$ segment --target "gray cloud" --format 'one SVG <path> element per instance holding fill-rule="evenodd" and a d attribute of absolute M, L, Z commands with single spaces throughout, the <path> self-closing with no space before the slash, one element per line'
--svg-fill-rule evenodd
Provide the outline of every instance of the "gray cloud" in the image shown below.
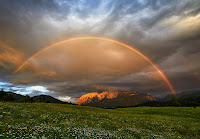
<path fill-rule="evenodd" d="M 195 89 L 199 88 L 197 82 L 200 71 L 200 67 L 197 60 L 200 59 L 200 7 L 200 1 L 196 0 L 185 1 L 171 0 L 139 0 L 131 1 L 127 0 L 123 1 L 119 0 L 102 0 L 104 1 L 88 0 L 83 1 L 75 0 L 66 1 L 58 0 L 43 0 L 39 1 L 29 0 L 14 1 L 8 0 L 0 0 L 0 40 L 4 42 L 14 50 L 25 56 L 20 58 L 25 59 L 50 44 L 68 38 L 79 36 L 85 36 L 90 35 L 107 37 L 121 41 L 135 47 L 146 55 L 162 69 L 174 86 L 177 91 Z M 49 77 L 49 75 L 54 75 L 53 71 L 40 72 L 39 76 L 31 73 L 31 70 L 19 75 L 12 76 L 12 72 L 19 64 L 16 65 L 7 61 L 7 68 L 0 63 L 0 75 L 2 80 L 18 83 L 23 80 L 27 81 L 26 84 L 29 84 L 32 78 L 31 84 L 42 84 L 55 92 L 54 95 L 70 96 L 77 99 L 82 93 L 93 91 L 112 88 L 119 89 L 130 89 L 138 91 L 163 92 L 169 92 L 165 85 L 151 78 L 150 81 L 144 79 L 143 74 L 148 67 L 145 66 L 136 72 L 128 72 L 119 76 L 106 78 L 106 76 L 100 78 L 96 76 L 88 74 L 79 79 L 80 73 L 73 77 L 65 79 Z M 78 81 L 88 77 L 93 77 L 86 80 L 85 83 Z M 125 80 L 128 75 L 133 76 L 132 80 Z M 34 69 L 41 68 L 41 64 L 37 67 L 32 68 Z M 43 68 L 48 63 L 44 61 Z M 0 45 L 1 50 L 4 47 Z M 121 82 L 116 82 L 117 79 Z M 153 70 L 151 68 L 148 72 Z"/>

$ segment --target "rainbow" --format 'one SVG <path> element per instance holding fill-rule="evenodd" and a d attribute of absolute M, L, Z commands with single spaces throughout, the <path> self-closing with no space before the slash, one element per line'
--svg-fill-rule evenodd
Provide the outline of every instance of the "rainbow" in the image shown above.
<path fill-rule="evenodd" d="M 90 36 L 86 36 L 84 37 L 77 37 L 71 38 L 61 41 L 54 43 L 42 49 L 34 54 L 25 61 L 13 72 L 14 74 L 18 72 L 20 70 L 30 61 L 34 58 L 39 55 L 43 52 L 51 48 L 55 47 L 60 44 L 72 41 L 81 40 L 102 40 L 112 42 L 118 44 L 127 48 L 141 56 L 141 57 L 150 63 L 158 72 L 167 84 L 172 92 L 172 93 L 176 94 L 175 90 L 170 82 L 161 69 L 150 59 L 145 55 L 136 49 L 127 44 L 123 43 L 119 41 L 108 38 L 102 37 Z"/>

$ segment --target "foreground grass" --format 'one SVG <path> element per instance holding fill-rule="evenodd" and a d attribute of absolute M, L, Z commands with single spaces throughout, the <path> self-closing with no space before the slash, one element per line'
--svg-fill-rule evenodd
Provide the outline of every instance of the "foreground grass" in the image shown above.
<path fill-rule="evenodd" d="M 177 107 L 153 107 L 155 108 L 147 107 L 119 108 L 120 109 L 105 109 L 89 107 L 68 105 L 63 104 L 27 103 L 0 103 L 0 138 L 70 138 L 200 138 L 200 107 L 195 108 L 187 107 L 189 108 Z"/>

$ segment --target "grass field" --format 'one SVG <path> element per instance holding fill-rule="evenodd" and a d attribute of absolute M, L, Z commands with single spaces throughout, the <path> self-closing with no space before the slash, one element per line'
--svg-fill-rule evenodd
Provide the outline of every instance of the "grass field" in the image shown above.
<path fill-rule="evenodd" d="M 129 108 L 109 109 L 105 109 L 90 107 L 61 104 L 33 103 L 0 103 L 0 138 L 73 138 L 200 138 L 200 107 L 194 108 L 190 107 L 186 108 L 180 107 L 137 107 Z"/>

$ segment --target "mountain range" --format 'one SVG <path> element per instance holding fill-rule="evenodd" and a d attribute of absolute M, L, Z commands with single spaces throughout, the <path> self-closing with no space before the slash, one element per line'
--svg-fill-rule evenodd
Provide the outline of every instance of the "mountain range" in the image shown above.
<path fill-rule="evenodd" d="M 159 99 L 156 101 L 149 102 L 138 105 L 139 106 L 156 106 L 160 107 L 173 106 L 181 106 L 188 107 L 195 106 L 193 107 L 200 106 L 200 90 L 194 90 L 192 91 L 185 91 L 179 94 L 170 94 L 165 97 L 161 99 Z"/>
<path fill-rule="evenodd" d="M 161 106 L 159 107 L 166 106 L 200 106 L 200 90 L 196 90 L 192 91 L 186 91 L 179 94 L 170 94 L 165 97 L 161 99 L 154 96 L 148 93 L 130 92 L 119 92 L 105 91 L 101 93 L 94 92 L 83 95 L 77 100 L 76 104 L 81 105 L 97 107 L 110 108 L 122 107 L 141 106 Z"/>
<path fill-rule="evenodd" d="M 120 92 L 114 91 L 116 92 L 109 91 L 105 91 L 101 93 L 94 92 L 83 95 L 77 100 L 76 104 L 81 105 L 97 107 L 109 108 L 112 107 L 128 107 L 133 106 L 144 103 L 150 101 L 156 101 L 156 98 L 148 93 L 144 94 L 145 93 L 133 92 Z"/>
<path fill-rule="evenodd" d="M 113 108 L 123 107 L 142 106 L 150 106 L 154 107 L 156 106 L 160 107 L 169 106 L 200 106 L 200 90 L 196 90 L 192 91 L 185 91 L 179 94 L 169 94 L 165 97 L 160 99 L 148 93 L 133 92 L 113 91 L 104 91 L 100 93 L 94 92 L 85 94 L 80 97 L 76 102 L 77 105 L 92 106 L 92 107 Z M 32 97 L 26 96 L 11 92 L 6 92 L 2 90 L 0 92 L 0 101 L 19 102 L 30 102 L 30 103 L 34 102 L 51 103 L 67 104 L 71 104 L 73 103 L 64 102 L 53 97 L 48 95 L 40 95 Z"/>

